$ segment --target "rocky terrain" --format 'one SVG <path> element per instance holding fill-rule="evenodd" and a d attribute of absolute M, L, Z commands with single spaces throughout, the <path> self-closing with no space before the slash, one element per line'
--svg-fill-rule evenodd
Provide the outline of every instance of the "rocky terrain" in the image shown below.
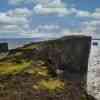
<path fill-rule="evenodd" d="M 6 56 L 2 56 L 0 59 L 0 100 L 96 100 L 91 96 L 87 94 L 86 88 L 88 65 L 88 60 L 91 42 L 91 38 L 90 37 L 82 36 L 71 36 L 67 37 L 64 37 L 59 39 L 46 41 L 43 42 L 33 43 L 23 46 L 23 47 L 10 50 L 6 53 Z"/>
<path fill-rule="evenodd" d="M 100 44 L 99 46 L 100 42 L 99 41 L 95 41 L 98 42 L 98 45 L 93 45 L 95 46 L 92 45 L 90 56 L 89 62 L 88 73 L 88 77 L 87 81 L 88 89 L 87 89 L 89 94 L 90 94 L 96 98 L 98 99 L 96 100 L 100 100 Z"/>

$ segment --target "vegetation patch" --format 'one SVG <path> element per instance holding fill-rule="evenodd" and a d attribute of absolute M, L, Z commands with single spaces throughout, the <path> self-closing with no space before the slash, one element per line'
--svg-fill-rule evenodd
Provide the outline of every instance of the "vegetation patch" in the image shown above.
<path fill-rule="evenodd" d="M 41 67 L 33 66 L 35 67 L 31 69 L 31 68 L 25 71 L 26 72 L 35 76 L 49 76 L 47 67 L 45 66 L 43 67 L 42 65 Z"/>
<path fill-rule="evenodd" d="M 60 80 L 56 79 L 49 79 L 47 80 L 42 80 L 37 83 L 37 85 L 33 85 L 33 88 L 37 90 L 45 90 L 51 93 L 54 92 L 58 91 L 57 92 L 64 90 L 64 82 Z"/>
<path fill-rule="evenodd" d="M 23 50 L 31 50 L 35 48 L 37 48 L 35 49 L 39 48 L 39 45 L 35 44 L 33 45 L 27 46 L 27 49 L 26 47 L 20 48 Z"/>
<path fill-rule="evenodd" d="M 24 62 L 20 64 L 10 63 L 5 63 L 7 62 L 3 63 L 0 63 L 0 75 L 14 75 L 20 73 L 31 65 L 31 62 Z"/>

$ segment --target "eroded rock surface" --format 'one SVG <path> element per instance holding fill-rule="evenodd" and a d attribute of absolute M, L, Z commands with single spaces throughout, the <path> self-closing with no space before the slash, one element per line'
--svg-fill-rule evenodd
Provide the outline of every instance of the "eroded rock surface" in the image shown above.
<path fill-rule="evenodd" d="M 96 100 L 100 100 L 100 44 L 99 46 L 100 42 L 99 41 L 95 41 L 98 42 L 98 45 L 94 45 L 90 44 L 92 45 L 90 56 L 89 63 L 88 71 L 87 86 L 88 93 L 95 97 L 96 98 L 98 99 Z"/>
<path fill-rule="evenodd" d="M 86 91 L 87 72 L 88 66 L 88 60 L 91 43 L 91 37 L 83 36 L 67 36 L 69 37 L 65 37 L 58 39 L 35 43 L 30 44 L 23 47 L 8 51 L 8 56 L 7 56 L 2 59 L 0 59 L 0 87 L 0 99 L 3 100 L 94 100 L 94 98 L 88 95 Z M 58 85 L 56 87 L 55 83 L 56 84 Z"/>

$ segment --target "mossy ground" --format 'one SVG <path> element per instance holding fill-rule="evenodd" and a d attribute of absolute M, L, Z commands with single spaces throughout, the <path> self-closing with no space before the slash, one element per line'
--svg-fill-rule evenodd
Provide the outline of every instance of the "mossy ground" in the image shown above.
<path fill-rule="evenodd" d="M 0 63 L 0 75 L 13 75 L 21 73 L 21 72 L 30 66 L 31 62 L 24 62 L 20 64 L 17 64 L 13 63 L 15 64 L 11 63 Z"/>
<path fill-rule="evenodd" d="M 61 80 L 56 77 L 52 77 L 49 73 L 47 66 L 42 65 L 38 64 L 38 66 L 32 66 L 32 62 L 24 62 L 20 64 L 16 64 L 12 63 L 12 64 L 5 63 L 0 66 L 0 100 L 90 100 L 92 99 L 87 99 L 86 95 L 84 93 L 84 97 L 80 92 L 83 90 L 80 90 L 79 85 L 74 86 L 72 83 L 73 82 L 68 82 L 67 87 L 67 89 L 65 85 L 66 85 L 64 80 Z"/>

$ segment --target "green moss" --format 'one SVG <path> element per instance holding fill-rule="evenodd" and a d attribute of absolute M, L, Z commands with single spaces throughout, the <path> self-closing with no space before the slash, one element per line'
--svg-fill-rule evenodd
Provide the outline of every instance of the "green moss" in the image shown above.
<path fill-rule="evenodd" d="M 26 70 L 27 73 L 32 74 L 35 76 L 49 76 L 47 66 L 42 66 L 40 67 L 34 66 L 34 68 Z"/>
<path fill-rule="evenodd" d="M 50 79 L 48 80 L 42 80 L 37 83 L 37 85 L 33 85 L 33 88 L 37 90 L 45 90 L 51 93 L 56 91 L 60 91 L 64 90 L 64 82 L 60 80 L 56 79 Z"/>
<path fill-rule="evenodd" d="M 22 50 L 28 50 L 36 48 L 39 48 L 39 45 L 35 44 L 33 45 L 27 46 L 27 48 L 25 47 L 22 48 Z"/>
<path fill-rule="evenodd" d="M 28 68 L 31 63 L 32 62 L 24 62 L 20 64 L 10 63 L 4 63 L 0 64 L 0 75 L 10 75 L 8 74 L 13 75 L 14 75 L 19 73 L 26 69 L 27 68 Z"/>

